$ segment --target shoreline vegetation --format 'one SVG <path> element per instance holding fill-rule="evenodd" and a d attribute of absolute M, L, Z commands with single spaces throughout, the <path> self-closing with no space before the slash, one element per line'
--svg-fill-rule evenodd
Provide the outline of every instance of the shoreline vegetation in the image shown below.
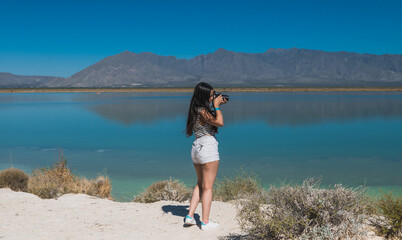
<path fill-rule="evenodd" d="M 402 196 L 384 192 L 380 199 L 375 199 L 368 196 L 364 187 L 349 188 L 340 184 L 325 188 L 320 188 L 320 179 L 314 178 L 307 179 L 300 185 L 282 183 L 282 186 L 271 186 L 268 190 L 264 189 L 261 182 L 256 175 L 242 171 L 233 178 L 225 178 L 217 181 L 214 190 L 214 201 L 226 202 L 236 206 L 238 224 L 245 235 L 236 236 L 230 235 L 226 239 L 288 239 L 365 239 L 368 233 L 373 232 L 388 239 L 402 239 Z M 16 168 L 11 168 L 0 171 L 0 188 L 9 188 L 14 191 L 28 192 L 36 195 L 44 199 L 55 199 L 69 193 L 81 193 L 105 199 L 114 200 L 111 194 L 111 180 L 106 176 L 100 176 L 95 179 L 88 179 L 74 175 L 67 166 L 67 162 L 61 154 L 53 166 L 49 168 L 34 169 L 31 176 Z M 170 179 L 154 183 L 135 197 L 131 202 L 147 204 L 163 201 L 188 202 L 191 197 L 192 188 L 175 179 Z"/>
<path fill-rule="evenodd" d="M 359 91 L 376 92 L 383 92 L 394 91 L 398 92 L 402 91 L 402 87 L 217 87 L 216 90 L 222 92 L 355 92 Z M 98 93 L 121 92 L 192 92 L 194 88 L 149 88 L 143 87 L 145 88 L 0 88 L 0 93 Z"/>

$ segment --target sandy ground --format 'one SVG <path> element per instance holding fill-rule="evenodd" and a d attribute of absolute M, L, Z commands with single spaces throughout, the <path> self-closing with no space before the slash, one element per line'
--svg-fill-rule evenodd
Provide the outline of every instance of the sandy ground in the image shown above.
<path fill-rule="evenodd" d="M 83 239 L 87 240 L 94 239 L 98 240 L 105 239 L 117 240 L 122 239 L 166 239 L 219 239 L 219 236 L 227 236 L 231 233 L 241 233 L 240 229 L 236 220 L 236 208 L 232 204 L 220 202 L 212 202 L 211 219 L 217 221 L 221 224 L 219 229 L 207 232 L 200 230 L 199 226 L 184 227 L 183 219 L 188 210 L 188 203 L 184 203 L 164 201 L 148 204 L 130 202 L 124 203 L 101 199 L 82 194 L 67 194 L 55 199 L 41 199 L 33 194 L 18 192 L 2 188 L 0 192 L 0 239 L 38 239 L 42 240 Z M 200 204 L 196 212 L 197 223 L 200 224 L 199 216 L 201 215 L 202 208 Z"/>
<path fill-rule="evenodd" d="M 166 240 L 177 239 L 224 239 L 231 234 L 240 237 L 242 233 L 236 219 L 236 207 L 230 203 L 218 202 L 212 203 L 211 219 L 217 221 L 221 224 L 219 229 L 207 232 L 201 231 L 199 227 L 202 208 L 200 204 L 196 212 L 197 226 L 185 227 L 183 219 L 188 209 L 188 203 L 183 203 L 164 201 L 148 204 L 129 202 L 125 203 L 112 201 L 81 194 L 67 194 L 55 199 L 41 199 L 33 194 L 18 192 L 3 188 L 0 192 L 0 239 L 13 239 L 48 240 L 79 239 L 92 240 L 111 239 L 115 240 L 124 239 L 128 240 L 135 239 L 162 239 Z M 368 239 L 382 239 L 370 233 Z"/>

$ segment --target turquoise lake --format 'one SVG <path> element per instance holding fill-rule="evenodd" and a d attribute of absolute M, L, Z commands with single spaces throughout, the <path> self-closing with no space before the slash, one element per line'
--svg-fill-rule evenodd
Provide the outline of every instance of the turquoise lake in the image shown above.
<path fill-rule="evenodd" d="M 225 126 L 219 129 L 218 139 L 221 159 L 218 178 L 236 176 L 241 168 L 257 174 L 266 187 L 283 181 L 297 183 L 309 177 L 322 177 L 322 185 L 343 184 L 352 187 L 363 185 L 368 186 L 371 193 L 376 194 L 383 190 L 402 194 L 402 93 L 394 92 L 318 92 L 230 93 L 230 102 L 221 107 L 224 116 Z M 62 150 L 70 168 L 78 175 L 92 178 L 104 172 L 112 179 L 112 194 L 118 201 L 128 201 L 153 182 L 171 177 L 179 179 L 191 187 L 196 183 L 196 177 L 190 154 L 193 137 L 187 138 L 184 132 L 191 93 L 47 93 L 21 94 L 0 94 L 0 170 L 14 166 L 30 173 L 33 169 L 52 165 L 58 159 L 58 149 Z"/>

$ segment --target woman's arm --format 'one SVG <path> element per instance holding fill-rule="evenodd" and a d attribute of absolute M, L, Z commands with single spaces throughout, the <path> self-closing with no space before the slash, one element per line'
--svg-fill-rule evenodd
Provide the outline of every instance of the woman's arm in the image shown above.
<path fill-rule="evenodd" d="M 216 111 L 216 117 L 215 117 L 208 112 L 207 110 L 203 109 L 200 113 L 202 120 L 207 123 L 215 126 L 220 127 L 224 126 L 223 116 L 221 111 L 219 110 Z M 221 95 L 214 99 L 214 100 L 213 104 L 215 108 L 219 108 L 220 105 L 226 103 L 226 100 L 223 100 Z"/>

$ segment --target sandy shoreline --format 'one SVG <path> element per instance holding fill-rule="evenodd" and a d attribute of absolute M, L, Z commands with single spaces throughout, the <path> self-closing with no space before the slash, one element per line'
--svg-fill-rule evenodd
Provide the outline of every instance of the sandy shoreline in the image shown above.
<path fill-rule="evenodd" d="M 89 240 L 112 239 L 110 240 L 129 239 L 217 239 L 221 236 L 227 236 L 231 233 L 241 233 L 236 217 L 236 209 L 233 204 L 221 202 L 213 202 L 212 207 L 211 218 L 221 223 L 220 229 L 208 232 L 201 231 L 198 226 L 184 227 L 183 219 L 187 212 L 188 203 L 164 201 L 149 204 L 129 202 L 125 203 L 112 201 L 81 194 L 66 194 L 56 199 L 41 199 L 33 194 L 18 192 L 3 188 L 0 192 L 0 239 L 36 239 L 41 240 L 82 239 Z M 196 214 L 201 214 L 201 203 L 197 209 Z"/>
<path fill-rule="evenodd" d="M 0 93 L 82 93 L 95 93 L 118 92 L 192 92 L 194 88 L 8 88 L 0 88 Z M 382 91 L 402 91 L 402 87 L 312 87 L 308 88 L 304 87 L 260 87 L 240 88 L 236 88 L 229 87 L 225 88 L 214 88 L 218 91 L 225 92 L 337 92 L 339 91 L 344 92 L 367 91 L 381 92 Z"/>
<path fill-rule="evenodd" d="M 212 202 L 211 219 L 218 221 L 221 225 L 219 229 L 207 232 L 201 231 L 198 226 L 184 227 L 183 219 L 187 212 L 189 204 L 169 201 L 162 201 L 150 204 L 129 202 L 123 203 L 98 198 L 82 194 L 67 194 L 55 199 L 41 199 L 35 195 L 23 192 L 15 192 L 9 189 L 4 188 L 0 190 L 0 239 L 36 239 L 44 240 L 81 239 L 90 240 L 111 239 L 115 240 L 124 239 L 223 239 L 231 234 L 238 235 L 242 234 L 241 230 L 236 219 L 236 208 L 233 204 L 222 202 Z M 200 204 L 197 209 L 196 214 L 197 223 L 200 223 L 199 219 L 202 209 Z M 383 239 L 370 232 L 368 239 Z"/>

